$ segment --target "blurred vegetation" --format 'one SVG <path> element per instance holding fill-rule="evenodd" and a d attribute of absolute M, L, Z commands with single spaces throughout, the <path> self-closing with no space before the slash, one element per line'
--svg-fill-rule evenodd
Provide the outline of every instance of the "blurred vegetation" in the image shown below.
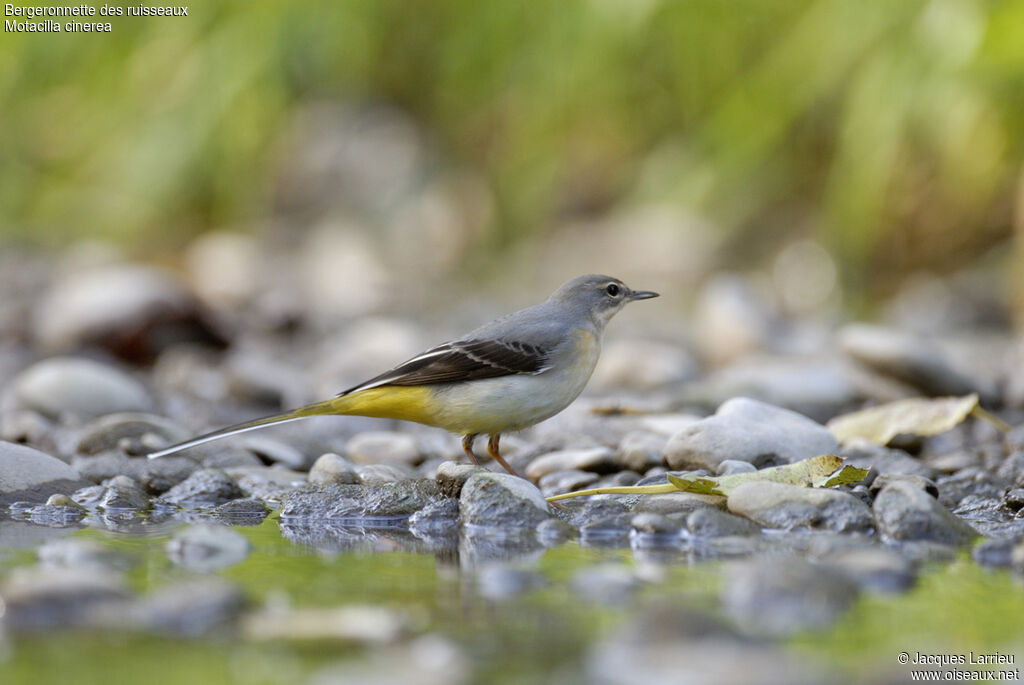
<path fill-rule="evenodd" d="M 410 114 L 442 161 L 483 181 L 494 200 L 481 248 L 492 250 L 541 236 L 562 222 L 634 204 L 670 202 L 717 225 L 741 256 L 783 236 L 814 234 L 837 256 L 849 286 L 873 282 L 881 274 L 918 266 L 957 266 L 1009 238 L 1024 153 L 1024 3 L 1020 0 L 687 0 L 566 0 L 561 2 L 341 0 L 193 4 L 188 19 L 116 18 L 112 34 L 5 34 L 0 59 L 0 237 L 60 244 L 73 237 L 100 235 L 148 250 L 174 245 L 207 228 L 266 223 L 273 215 L 282 166 L 290 151 L 282 134 L 303 102 L 384 103 Z"/>

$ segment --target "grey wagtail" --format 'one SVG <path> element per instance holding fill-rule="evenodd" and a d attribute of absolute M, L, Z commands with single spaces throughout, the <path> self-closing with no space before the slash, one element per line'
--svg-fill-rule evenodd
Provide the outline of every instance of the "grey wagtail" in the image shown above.
<path fill-rule="evenodd" d="M 386 372 L 342 392 L 334 398 L 275 415 L 228 427 L 147 455 L 153 459 L 221 438 L 265 426 L 321 415 L 355 415 L 406 420 L 434 426 L 463 435 L 462 449 L 473 464 L 480 464 L 473 450 L 473 440 L 480 434 L 489 434 L 488 454 L 510 473 L 516 473 L 499 454 L 500 434 L 523 429 L 559 413 L 581 393 L 597 364 L 605 325 L 626 303 L 659 296 L 653 291 L 633 291 L 620 280 L 602 275 L 584 275 L 566 282 L 544 302 L 494 320 L 461 337 L 432 348 Z"/>

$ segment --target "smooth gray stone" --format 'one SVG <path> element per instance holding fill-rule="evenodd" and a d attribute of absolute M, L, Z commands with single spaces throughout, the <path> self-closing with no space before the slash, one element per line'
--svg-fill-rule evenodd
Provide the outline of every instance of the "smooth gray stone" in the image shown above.
<path fill-rule="evenodd" d="M 894 541 L 922 541 L 954 545 L 965 545 L 979 535 L 972 527 L 954 515 L 932 496 L 912 484 L 904 482 L 895 482 L 884 488 L 876 497 L 873 508 L 878 528 L 884 539 Z"/>
<path fill-rule="evenodd" d="M 666 447 L 666 461 L 672 469 L 706 468 L 714 473 L 722 461 L 729 459 L 746 461 L 759 466 L 768 462 L 789 463 L 824 454 L 836 453 L 839 445 L 828 429 L 806 417 L 791 411 L 746 398 L 735 398 L 723 404 L 715 414 L 679 432 L 670 439 Z"/>
<path fill-rule="evenodd" d="M 88 484 L 74 468 L 56 458 L 27 446 L 6 442 L 0 442 L 0 508 L 4 508 L 11 503 L 17 501 L 45 502 L 52 494 L 70 494 Z"/>
<path fill-rule="evenodd" d="M 570 449 L 553 452 L 537 457 L 527 467 L 524 475 L 529 479 L 536 482 L 545 476 L 552 473 L 571 470 L 590 471 L 596 473 L 608 473 L 628 468 L 614 450 L 606 447 L 593 447 L 585 449 Z"/>
<path fill-rule="evenodd" d="M 509 528 L 532 528 L 550 516 L 547 503 L 535 485 L 511 474 L 483 472 L 471 475 L 464 485 L 460 495 L 461 519 L 464 524 Z"/>
<path fill-rule="evenodd" d="M 838 490 L 805 487 L 766 481 L 752 481 L 739 486 L 728 496 L 727 505 L 730 512 L 743 516 L 764 527 L 785 529 L 802 528 L 824 528 L 841 532 L 868 532 L 874 527 L 871 511 L 866 504 L 850 494 Z"/>
<path fill-rule="evenodd" d="M 326 453 L 317 458 L 309 472 L 308 479 L 309 483 L 315 485 L 324 485 L 332 483 L 345 484 L 355 484 L 359 482 L 359 477 L 353 464 L 336 453 Z"/>
<path fill-rule="evenodd" d="M 11 392 L 17 406 L 37 411 L 49 417 L 57 417 L 68 414 L 84 417 L 93 417 L 120 412 L 145 412 L 152 409 L 153 402 L 147 390 L 131 376 L 117 368 L 88 359 L 69 357 L 53 357 L 36 363 L 23 371 L 12 381 Z"/>
<path fill-rule="evenodd" d="M 151 494 L 163 493 L 184 480 L 201 466 L 193 460 L 185 456 L 172 455 L 153 460 L 137 457 L 131 457 L 119 452 L 107 452 L 100 455 L 84 457 L 77 456 L 72 459 L 72 466 L 78 470 L 84 478 L 94 482 L 102 482 L 120 475 L 128 476 Z"/>

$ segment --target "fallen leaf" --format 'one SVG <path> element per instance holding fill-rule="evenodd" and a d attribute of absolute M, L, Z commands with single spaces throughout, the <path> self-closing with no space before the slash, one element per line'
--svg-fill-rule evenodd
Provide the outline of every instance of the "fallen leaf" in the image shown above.
<path fill-rule="evenodd" d="M 706 495 L 727 496 L 737 487 L 746 482 L 767 481 L 814 487 L 827 487 L 858 482 L 867 475 L 867 470 L 853 467 L 848 465 L 837 471 L 844 459 L 836 455 L 821 455 L 791 464 L 768 468 L 753 472 L 714 477 L 684 478 L 668 474 L 669 483 L 643 486 L 623 486 L 596 488 L 561 494 L 547 498 L 548 502 L 580 496 L 602 494 L 625 494 L 630 495 L 653 494 L 666 494 L 680 491 Z"/>
<path fill-rule="evenodd" d="M 836 455 L 822 455 L 790 464 L 750 472 L 714 477 L 699 477 L 691 479 L 668 475 L 669 481 L 681 491 L 703 494 L 728 496 L 735 488 L 744 483 L 756 481 L 767 481 L 805 486 L 822 487 L 841 464 L 844 459 Z M 855 469 L 862 472 L 859 478 L 855 478 L 854 482 L 866 476 L 866 471 Z"/>
<path fill-rule="evenodd" d="M 955 427 L 973 413 L 983 418 L 995 418 L 979 409 L 977 393 L 961 397 L 929 398 L 912 398 L 900 400 L 834 417 L 827 426 L 839 442 L 845 443 L 857 436 L 883 446 L 900 434 L 923 436 L 937 435 Z"/>

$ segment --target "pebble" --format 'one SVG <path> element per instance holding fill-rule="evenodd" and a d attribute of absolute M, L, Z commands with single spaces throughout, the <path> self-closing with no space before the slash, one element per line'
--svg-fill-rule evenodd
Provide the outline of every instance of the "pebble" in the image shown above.
<path fill-rule="evenodd" d="M 165 446 L 184 441 L 190 437 L 189 433 L 172 421 L 155 415 L 140 413 L 117 413 L 103 416 L 91 422 L 83 428 L 75 448 L 76 453 L 82 455 L 94 455 L 113 450 L 119 450 L 129 455 L 143 455 Z"/>
<path fill-rule="evenodd" d="M 760 534 L 762 528 L 750 520 L 712 507 L 697 508 L 686 516 L 686 527 L 693 536 L 701 538 L 715 538 L 731 536 L 751 536 Z"/>
<path fill-rule="evenodd" d="M 861 501 L 848 493 L 837 490 L 821 488 L 812 488 L 766 481 L 754 481 L 739 485 L 729 495 L 727 505 L 730 512 L 743 516 L 762 526 L 787 530 L 800 527 L 829 529 L 841 532 L 870 532 L 874 526 L 871 510 Z"/>
<path fill-rule="evenodd" d="M 295 446 L 284 441 L 257 435 L 247 437 L 240 441 L 239 446 L 254 454 L 264 463 L 275 464 L 287 469 L 307 471 L 312 465 L 313 459 Z"/>
<path fill-rule="evenodd" d="M 4 508 L 12 502 L 22 500 L 43 503 L 51 494 L 71 494 L 87 484 L 76 470 L 61 460 L 27 446 L 6 442 L 0 442 L 0 462 L 3 466 L 0 470 L 0 508 Z"/>
<path fill-rule="evenodd" d="M 747 398 L 735 398 L 722 405 L 715 414 L 674 435 L 667 444 L 665 458 L 672 469 L 706 468 L 714 472 L 722 461 L 729 459 L 746 461 L 761 466 L 769 463 L 788 463 L 824 454 L 832 454 L 838 452 L 838 443 L 825 427 L 800 414 Z"/>
<path fill-rule="evenodd" d="M 287 494 L 306 486 L 306 474 L 278 467 L 253 466 L 227 467 L 224 472 L 234 480 L 245 497 L 257 499 L 276 507 Z"/>
<path fill-rule="evenodd" d="M 934 479 L 940 474 L 936 469 L 912 457 L 902 450 L 876 445 L 865 440 L 856 439 L 845 444 L 839 454 L 844 457 L 845 463 L 859 468 L 874 469 L 878 474 L 898 475 L 913 475 L 928 479 Z"/>
<path fill-rule="evenodd" d="M 243 492 L 237 483 L 223 471 L 211 469 L 202 469 L 195 472 L 163 494 L 163 500 L 183 506 L 215 506 L 244 496 Z"/>
<path fill-rule="evenodd" d="M 460 506 L 457 498 L 446 496 L 428 503 L 425 507 L 414 512 L 410 517 L 408 523 L 410 531 L 420 537 L 432 537 L 457 535 L 458 530 Z"/>
<path fill-rule="evenodd" d="M 599 475 L 593 472 L 578 470 L 567 470 L 548 473 L 541 477 L 537 484 L 544 496 L 548 497 L 581 489 L 593 484 L 599 479 Z"/>
<path fill-rule="evenodd" d="M 471 475 L 486 471 L 482 467 L 470 464 L 463 464 L 452 461 L 446 461 L 439 465 L 435 477 L 441 493 L 446 497 L 458 498 L 465 483 Z"/>
<path fill-rule="evenodd" d="M 404 519 L 426 506 L 440 495 L 436 482 L 425 480 L 406 480 L 369 485 L 352 485 L 336 484 L 324 486 L 312 486 L 287 494 L 283 500 L 281 519 L 311 521 L 309 520 Z"/>
<path fill-rule="evenodd" d="M 641 496 L 632 507 L 633 511 L 639 513 L 645 512 L 669 515 L 674 514 L 687 514 L 698 509 L 709 508 L 725 509 L 727 498 L 715 495 L 708 495 L 685 492 L 676 492 L 663 494 L 645 495 Z"/>
<path fill-rule="evenodd" d="M 366 464 L 355 467 L 357 474 L 361 483 L 368 485 L 406 481 L 413 479 L 417 476 L 411 467 L 395 464 Z"/>
<path fill-rule="evenodd" d="M 573 470 L 607 473 L 630 467 L 621 463 L 614 450 L 606 447 L 597 447 L 588 449 L 574 450 L 564 450 L 548 453 L 533 460 L 527 467 L 524 475 L 529 479 L 536 482 L 548 474 Z"/>
<path fill-rule="evenodd" d="M 239 498 L 217 506 L 214 510 L 216 517 L 223 522 L 233 525 L 258 525 L 270 512 L 267 506 L 259 500 L 248 498 Z"/>
<path fill-rule="evenodd" d="M 797 632 L 826 629 L 855 601 L 859 593 L 858 585 L 841 572 L 794 557 L 761 557 L 735 563 L 729 570 L 722 599 L 725 610 L 741 630 L 757 635 L 781 637 Z"/>
<path fill-rule="evenodd" d="M 133 458 L 120 453 L 108 452 L 97 456 L 82 457 L 77 456 L 72 459 L 72 466 L 81 473 L 83 478 L 95 482 L 102 482 L 121 475 L 125 475 L 135 481 L 146 491 L 152 494 L 163 493 L 184 480 L 199 468 L 198 464 L 188 457 L 173 455 L 157 459 Z"/>
<path fill-rule="evenodd" d="M 410 467 L 418 464 L 424 460 L 414 437 L 405 433 L 382 431 L 361 432 L 351 437 L 345 445 L 345 453 L 348 459 L 356 464 L 383 464 Z"/>
<path fill-rule="evenodd" d="M 644 430 L 636 430 L 628 433 L 623 437 L 618 446 L 618 451 L 621 455 L 621 462 L 624 468 L 642 473 L 653 467 L 663 465 L 664 461 L 664 450 L 666 443 L 666 436 Z"/>
<path fill-rule="evenodd" d="M 524 479 L 504 473 L 478 472 L 468 478 L 462 488 L 460 496 L 460 519 L 463 524 L 511 529 L 532 528 L 549 517 L 548 505 L 538 488 Z"/>
<path fill-rule="evenodd" d="M 678 520 L 664 515 L 652 513 L 639 513 L 632 516 L 630 520 L 630 526 L 632 530 L 640 533 L 654 535 L 675 535 L 680 531 L 681 525 Z"/>
<path fill-rule="evenodd" d="M 251 545 L 243 535 L 225 526 L 206 523 L 190 526 L 174 534 L 165 545 L 165 552 L 172 562 L 187 569 L 201 573 L 209 573 L 239 563 L 248 557 Z"/>
<path fill-rule="evenodd" d="M 967 545 L 977 534 L 969 525 L 955 516 L 933 497 L 912 484 L 904 482 L 895 482 L 884 488 L 875 499 L 873 507 L 878 529 L 884 540 L 899 541 L 923 541 L 954 545 Z"/>
<path fill-rule="evenodd" d="M 38 362 L 21 372 L 11 383 L 10 390 L 14 401 L 18 407 L 37 411 L 48 417 L 55 418 L 68 414 L 86 418 L 121 412 L 146 412 L 152 409 L 153 401 L 144 386 L 128 374 L 112 366 L 88 359 L 69 357 L 52 357 Z"/>
<path fill-rule="evenodd" d="M 333 483 L 344 484 L 355 484 L 359 482 L 359 477 L 355 468 L 351 462 L 335 453 L 326 453 L 317 458 L 310 470 L 308 476 L 309 483 L 315 485 L 324 485 Z"/>

